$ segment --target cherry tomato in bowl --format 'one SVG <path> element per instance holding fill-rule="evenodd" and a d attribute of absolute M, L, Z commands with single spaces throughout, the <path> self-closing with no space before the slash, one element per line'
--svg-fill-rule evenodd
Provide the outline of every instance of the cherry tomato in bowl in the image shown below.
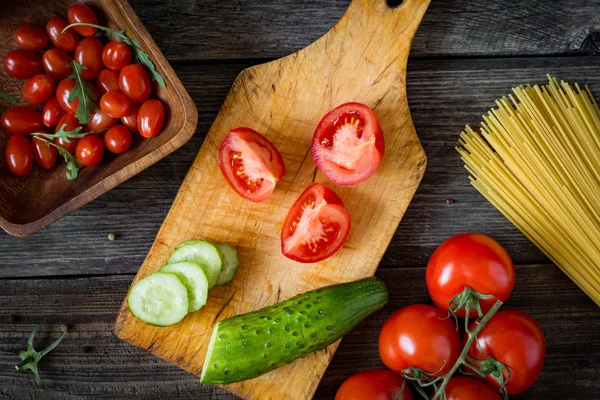
<path fill-rule="evenodd" d="M 113 127 L 118 121 L 118 119 L 112 117 L 105 113 L 101 110 L 96 111 L 92 113 L 90 121 L 85 125 L 84 130 L 87 132 L 97 132 L 104 133 L 103 129 L 104 130 Z"/>
<path fill-rule="evenodd" d="M 20 79 L 27 79 L 39 74 L 42 70 L 42 57 L 37 53 L 21 49 L 8 51 L 3 60 L 3 65 L 6 72 L 13 77 Z"/>
<path fill-rule="evenodd" d="M 45 169 L 49 169 L 53 167 L 56 163 L 58 156 L 57 149 L 53 146 L 47 143 L 47 141 L 36 137 L 34 137 L 32 141 L 33 148 L 34 154 L 35 159 L 38 165 Z"/>
<path fill-rule="evenodd" d="M 480 233 L 464 233 L 452 237 L 443 242 L 434 252 L 428 263 L 426 271 L 426 278 L 429 294 L 436 305 L 440 310 L 448 312 L 449 304 L 454 296 L 463 292 L 465 286 L 470 286 L 476 293 L 494 295 L 496 298 L 479 300 L 484 315 L 493 306 L 497 299 L 506 301 L 514 287 L 515 279 L 515 270 L 510 257 L 504 248 L 490 237 Z M 465 317 L 465 310 L 461 309 L 455 315 Z M 476 309 L 471 309 L 470 316 L 474 318 L 477 314 Z"/>
<path fill-rule="evenodd" d="M 108 69 L 104 69 L 100 71 L 97 80 L 97 85 L 100 95 L 102 95 L 109 91 L 120 90 L 119 83 L 119 73 Z"/>
<path fill-rule="evenodd" d="M 55 81 L 59 82 L 67 78 L 73 71 L 71 56 L 64 50 L 58 48 L 54 48 L 45 52 L 42 57 L 42 60 L 45 72 L 52 77 Z"/>
<path fill-rule="evenodd" d="M 69 102 L 69 97 L 71 92 L 76 84 L 75 80 L 70 79 L 61 81 L 57 86 L 56 91 L 56 97 L 59 103 L 66 113 L 73 115 L 75 115 L 80 102 L 80 98 L 78 96 L 73 102 Z M 95 85 L 91 85 L 90 88 L 93 94 L 90 96 L 90 100 L 95 103 L 98 99 L 98 92 Z"/>
<path fill-rule="evenodd" d="M 119 80 L 119 85 L 122 92 L 129 97 L 131 101 L 138 103 L 142 103 L 150 97 L 152 89 L 152 86 L 150 78 L 145 68 L 138 64 L 132 64 L 125 67 L 120 71 Z"/>
<path fill-rule="evenodd" d="M 161 131 L 163 127 L 165 119 L 165 109 L 161 101 L 154 99 L 149 99 L 142 103 L 137 112 L 137 128 L 140 134 L 146 138 L 156 137 Z M 128 115 L 126 114 L 122 116 Z"/>
<path fill-rule="evenodd" d="M 123 116 L 121 119 L 122 124 L 126 127 L 129 131 L 134 132 L 138 131 L 137 122 L 137 116 L 139 108 L 138 104 L 134 103 L 131 103 L 130 110 L 127 115 Z"/>
<path fill-rule="evenodd" d="M 98 164 L 101 160 L 104 154 L 104 143 L 102 138 L 96 135 L 86 135 L 78 141 L 76 148 L 76 156 L 78 161 L 82 164 L 86 166 L 92 166 Z"/>
<path fill-rule="evenodd" d="M 12 173 L 17 176 L 22 176 L 30 172 L 33 166 L 34 156 L 32 146 L 27 138 L 23 136 L 11 136 L 6 143 L 5 154 L 7 166 Z"/>
<path fill-rule="evenodd" d="M 43 124 L 47 127 L 55 126 L 63 116 L 65 112 L 59 103 L 56 97 L 51 97 L 46 103 L 43 108 L 42 115 Z"/>
<path fill-rule="evenodd" d="M 340 198 L 330 189 L 319 183 L 313 183 L 302 193 L 289 210 L 282 227 L 281 238 L 282 253 L 287 257 L 293 260 L 304 263 L 314 263 L 330 257 L 340 249 L 347 239 L 351 226 L 350 216 Z"/>
<path fill-rule="evenodd" d="M 54 95 L 55 85 L 54 80 L 48 74 L 38 74 L 29 79 L 23 84 L 22 91 L 22 95 L 25 101 L 30 104 L 35 105 L 44 103 L 50 99 Z"/>
<path fill-rule="evenodd" d="M 285 167 L 279 151 L 264 136 L 249 128 L 240 127 L 232 130 L 225 138 L 219 147 L 219 166 L 226 180 L 235 192 L 244 198 L 256 202 L 262 202 L 269 199 L 277 183 L 285 173 Z M 138 114 L 138 128 L 141 132 L 140 116 L 141 108 Z"/>
<path fill-rule="evenodd" d="M 23 106 L 16 106 L 8 109 L 1 115 L 0 122 L 3 128 L 11 135 L 28 135 L 34 132 L 40 131 L 43 127 L 42 116 L 38 111 L 32 108 Z"/>
<path fill-rule="evenodd" d="M 363 104 L 354 102 L 340 105 L 325 115 L 317 127 L 313 135 L 312 154 L 315 163 L 321 172 L 334 184 L 347 186 L 357 184 L 367 179 L 377 170 L 384 155 L 384 138 L 379 122 L 373 110 Z"/>
<path fill-rule="evenodd" d="M 128 150 L 132 143 L 132 138 L 131 134 L 127 128 L 122 125 L 116 125 L 107 131 L 104 136 L 104 141 L 106 149 L 115 154 L 119 154 L 124 152 Z"/>
<path fill-rule="evenodd" d="M 102 54 L 104 46 L 101 41 L 93 37 L 86 37 L 80 41 L 75 50 L 74 55 L 74 60 L 86 68 L 87 69 L 81 71 L 81 76 L 87 80 L 95 80 L 102 69 L 103 69 Z"/>
<path fill-rule="evenodd" d="M 80 3 L 76 3 L 71 5 L 68 9 L 68 20 L 69 24 L 78 23 L 82 22 L 85 23 L 96 24 L 98 23 L 97 18 L 93 10 L 89 6 Z M 97 28 L 88 26 L 77 26 L 70 28 L 75 30 L 79 35 L 86 37 L 93 36 L 97 32 Z"/>
<path fill-rule="evenodd" d="M 374 369 L 358 373 L 350 377 L 341 385 L 336 394 L 335 400 L 414 400 L 408 384 L 405 384 L 403 378 L 399 375 L 391 371 L 383 369 Z M 401 390 L 403 394 L 400 396 Z"/>
<path fill-rule="evenodd" d="M 131 63 L 132 57 L 132 52 L 130 48 L 126 43 L 122 42 L 110 42 L 106 44 L 103 50 L 102 57 L 103 62 L 106 67 L 107 68 L 114 71 L 119 71 Z"/>
<path fill-rule="evenodd" d="M 45 30 L 41 27 L 30 25 L 24 25 L 17 29 L 14 34 L 14 38 L 16 45 L 25 50 L 34 51 L 40 50 L 44 49 L 47 45 L 48 41 L 48 37 Z"/>
<path fill-rule="evenodd" d="M 57 124 L 55 130 L 56 133 L 62 128 L 66 131 L 72 131 L 82 126 L 81 125 L 78 119 L 71 114 L 65 113 L 61 118 Z M 75 152 L 78 140 L 79 139 L 70 139 L 69 142 L 61 138 L 54 138 L 54 143 L 66 150 L 68 152 L 72 154 Z"/>
<path fill-rule="evenodd" d="M 460 376 L 454 376 L 449 381 L 445 389 L 447 400 L 502 400 L 502 398 L 498 391 L 496 391 L 487 385 L 477 380 L 468 377 Z M 430 399 L 433 399 L 433 393 Z"/>
<path fill-rule="evenodd" d="M 70 24 L 66 20 L 59 18 L 53 18 L 46 24 L 46 32 L 51 42 L 54 46 L 67 52 L 71 52 L 75 50 L 79 42 L 79 37 L 74 29 L 69 29 L 63 33 L 62 31 Z"/>
<path fill-rule="evenodd" d="M 128 114 L 130 109 L 130 102 L 127 96 L 121 92 L 117 90 L 113 91 L 109 91 L 102 96 L 99 103 L 100 108 L 103 112 L 109 115 L 114 118 L 121 118 Z M 164 108 L 163 110 L 163 120 L 164 118 Z"/>

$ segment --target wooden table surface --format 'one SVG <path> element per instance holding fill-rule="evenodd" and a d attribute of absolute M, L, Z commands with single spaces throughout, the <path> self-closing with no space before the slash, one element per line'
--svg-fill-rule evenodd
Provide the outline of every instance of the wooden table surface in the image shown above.
<path fill-rule="evenodd" d="M 177 152 L 44 231 L 22 240 L 0 232 L 0 398 L 129 398 L 160 399 L 183 398 L 224 399 L 234 398 L 219 388 L 201 386 L 197 378 L 114 338 L 111 332 L 115 316 L 132 279 L 149 248 L 181 182 L 237 73 L 247 66 L 275 59 L 304 47 L 326 32 L 343 15 L 349 0 L 216 0 L 132 0 L 131 5 L 174 67 L 196 103 L 199 113 L 198 129 L 192 140 Z M 600 399 L 600 332 L 600 309 L 477 192 L 468 183 L 467 175 L 454 149 L 464 123 L 478 124 L 481 114 L 493 105 L 492 101 L 520 83 L 543 83 L 548 72 L 567 80 L 590 84 L 596 94 L 600 93 L 600 64 L 598 60 L 600 36 L 600 0 L 579 1 L 575 0 L 434 0 L 415 38 L 408 67 L 408 97 L 416 129 L 429 159 L 426 174 L 376 273 L 387 283 L 391 302 L 345 337 L 314 398 L 331 400 L 342 381 L 360 370 L 382 366 L 377 350 L 378 332 L 384 320 L 395 310 L 410 303 L 429 302 L 423 270 L 435 247 L 449 236 L 466 231 L 480 231 L 497 239 L 509 252 L 517 266 L 517 283 L 506 307 L 527 311 L 541 324 L 548 343 L 545 366 L 536 384 L 518 399 Z M 18 351 L 25 348 L 28 333 L 36 324 L 42 324 L 37 343 L 44 346 L 58 335 L 60 323 L 69 325 L 68 337 L 40 363 L 40 371 L 46 391 L 38 391 L 31 376 L 15 372 Z M 106 240 L 109 233 L 117 233 L 116 241 Z"/>

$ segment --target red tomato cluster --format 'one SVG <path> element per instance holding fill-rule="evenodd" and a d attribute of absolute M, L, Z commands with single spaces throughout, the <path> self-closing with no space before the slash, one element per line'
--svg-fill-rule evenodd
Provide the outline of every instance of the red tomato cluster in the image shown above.
<path fill-rule="evenodd" d="M 383 135 L 375 113 L 366 105 L 359 103 L 346 103 L 334 109 L 324 116 L 313 134 L 312 154 L 316 165 L 335 185 L 355 185 L 365 180 L 377 170 L 384 153 Z M 284 222 L 281 235 L 282 254 L 297 262 L 314 263 L 330 257 L 340 249 L 349 235 L 351 223 L 349 215 L 341 199 L 330 189 L 319 183 L 314 183 L 304 191 L 292 206 Z M 219 150 L 219 165 L 226 180 L 236 193 L 250 201 L 263 202 L 270 198 L 278 182 L 285 174 L 284 162 L 277 148 L 263 136 L 250 128 L 235 128 L 224 138 Z"/>
<path fill-rule="evenodd" d="M 144 138 L 154 137 L 160 133 L 165 122 L 166 112 L 164 105 L 160 100 L 150 98 L 153 89 L 151 80 L 146 69 L 139 64 L 132 64 L 132 50 L 125 42 L 109 42 L 105 44 L 95 36 L 99 29 L 88 26 L 75 26 L 62 33 L 69 24 L 80 22 L 97 24 L 97 18 L 91 7 L 77 3 L 68 8 L 68 21 L 60 18 L 52 18 L 45 28 L 27 25 L 17 29 L 14 34 L 14 40 L 19 49 L 10 51 L 4 56 L 3 65 L 7 73 L 13 77 L 26 80 L 22 87 L 22 98 L 26 104 L 43 106 L 41 114 L 33 107 L 17 106 L 7 109 L 0 118 L 1 125 L 10 136 L 5 149 L 6 160 L 10 171 L 20 177 L 32 170 L 34 158 L 42 168 L 51 169 L 57 161 L 57 149 L 38 137 L 31 140 L 30 133 L 45 133 L 52 128 L 55 133 L 65 124 L 65 130 L 73 130 L 82 127 L 81 133 L 96 132 L 79 139 L 72 139 L 69 143 L 57 137 L 53 142 L 75 156 L 80 164 L 87 166 L 95 165 L 101 161 L 106 150 L 112 153 L 119 154 L 128 150 L 133 141 L 132 132 L 138 132 Z M 73 60 L 85 67 L 80 74 L 91 86 L 98 109 L 91 112 L 90 121 L 83 127 L 75 115 L 81 99 L 69 102 L 69 95 L 76 85 L 75 79 L 67 79 L 73 72 Z"/>

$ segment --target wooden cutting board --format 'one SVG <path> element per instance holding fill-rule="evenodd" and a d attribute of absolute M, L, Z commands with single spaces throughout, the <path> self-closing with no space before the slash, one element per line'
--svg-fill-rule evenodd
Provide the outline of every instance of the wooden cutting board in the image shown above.
<path fill-rule="evenodd" d="M 240 266 L 233 282 L 211 290 L 207 305 L 198 312 L 190 314 L 179 324 L 165 328 L 152 327 L 134 318 L 124 302 L 115 324 L 115 336 L 197 375 L 201 372 L 207 343 L 215 321 L 264 307 L 314 288 L 373 275 L 424 173 L 426 158 L 413 126 L 406 97 L 406 64 L 413 36 L 429 4 L 429 0 L 406 0 L 397 8 L 389 8 L 384 0 L 354 0 L 345 14 L 332 30 L 308 47 L 287 57 L 242 71 L 235 81 L 221 109 L 183 183 L 147 257 L 133 282 L 156 271 L 165 264 L 175 247 L 184 240 L 199 239 L 230 243 L 239 249 Z M 348 101 L 364 102 L 375 110 L 385 135 L 386 153 L 379 170 L 366 181 L 354 187 L 336 187 L 317 170 L 311 156 L 311 140 L 316 125 L 329 110 Z M 281 226 L 288 210 L 300 193 L 315 180 L 332 188 L 343 200 L 352 218 L 352 228 L 348 241 L 336 255 L 318 264 L 300 264 L 283 257 L 280 248 Z M 264 134 L 281 152 L 288 171 L 267 203 L 258 204 L 242 199 L 228 186 L 218 166 L 218 147 L 230 130 L 239 126 L 248 126 Z M 308 399 L 312 397 L 339 343 L 255 379 L 225 386 L 227 390 L 247 399 Z"/>

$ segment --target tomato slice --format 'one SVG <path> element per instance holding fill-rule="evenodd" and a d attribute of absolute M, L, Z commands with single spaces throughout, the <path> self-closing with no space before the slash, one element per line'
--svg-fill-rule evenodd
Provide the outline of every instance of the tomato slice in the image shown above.
<path fill-rule="evenodd" d="M 256 202 L 263 202 L 269 199 L 274 190 L 277 183 L 285 174 L 285 166 L 282 158 L 276 147 L 263 136 L 252 129 L 241 127 L 232 130 L 225 138 L 221 144 L 219 151 L 219 165 L 224 176 L 235 192 L 246 199 Z"/>
<path fill-rule="evenodd" d="M 324 116 L 317 127 L 313 136 L 312 155 L 316 165 L 325 176 L 335 184 L 349 186 L 362 182 L 371 176 L 379 166 L 384 154 L 384 143 L 383 134 L 378 120 L 372 109 L 362 103 L 353 102 L 340 105 Z"/>
<path fill-rule="evenodd" d="M 292 206 L 284 222 L 281 237 L 282 253 L 290 259 L 304 263 L 314 263 L 330 257 L 340 249 L 349 235 L 351 224 L 350 216 L 340 198 L 330 189 L 319 183 L 313 183 L 303 192 Z"/>

